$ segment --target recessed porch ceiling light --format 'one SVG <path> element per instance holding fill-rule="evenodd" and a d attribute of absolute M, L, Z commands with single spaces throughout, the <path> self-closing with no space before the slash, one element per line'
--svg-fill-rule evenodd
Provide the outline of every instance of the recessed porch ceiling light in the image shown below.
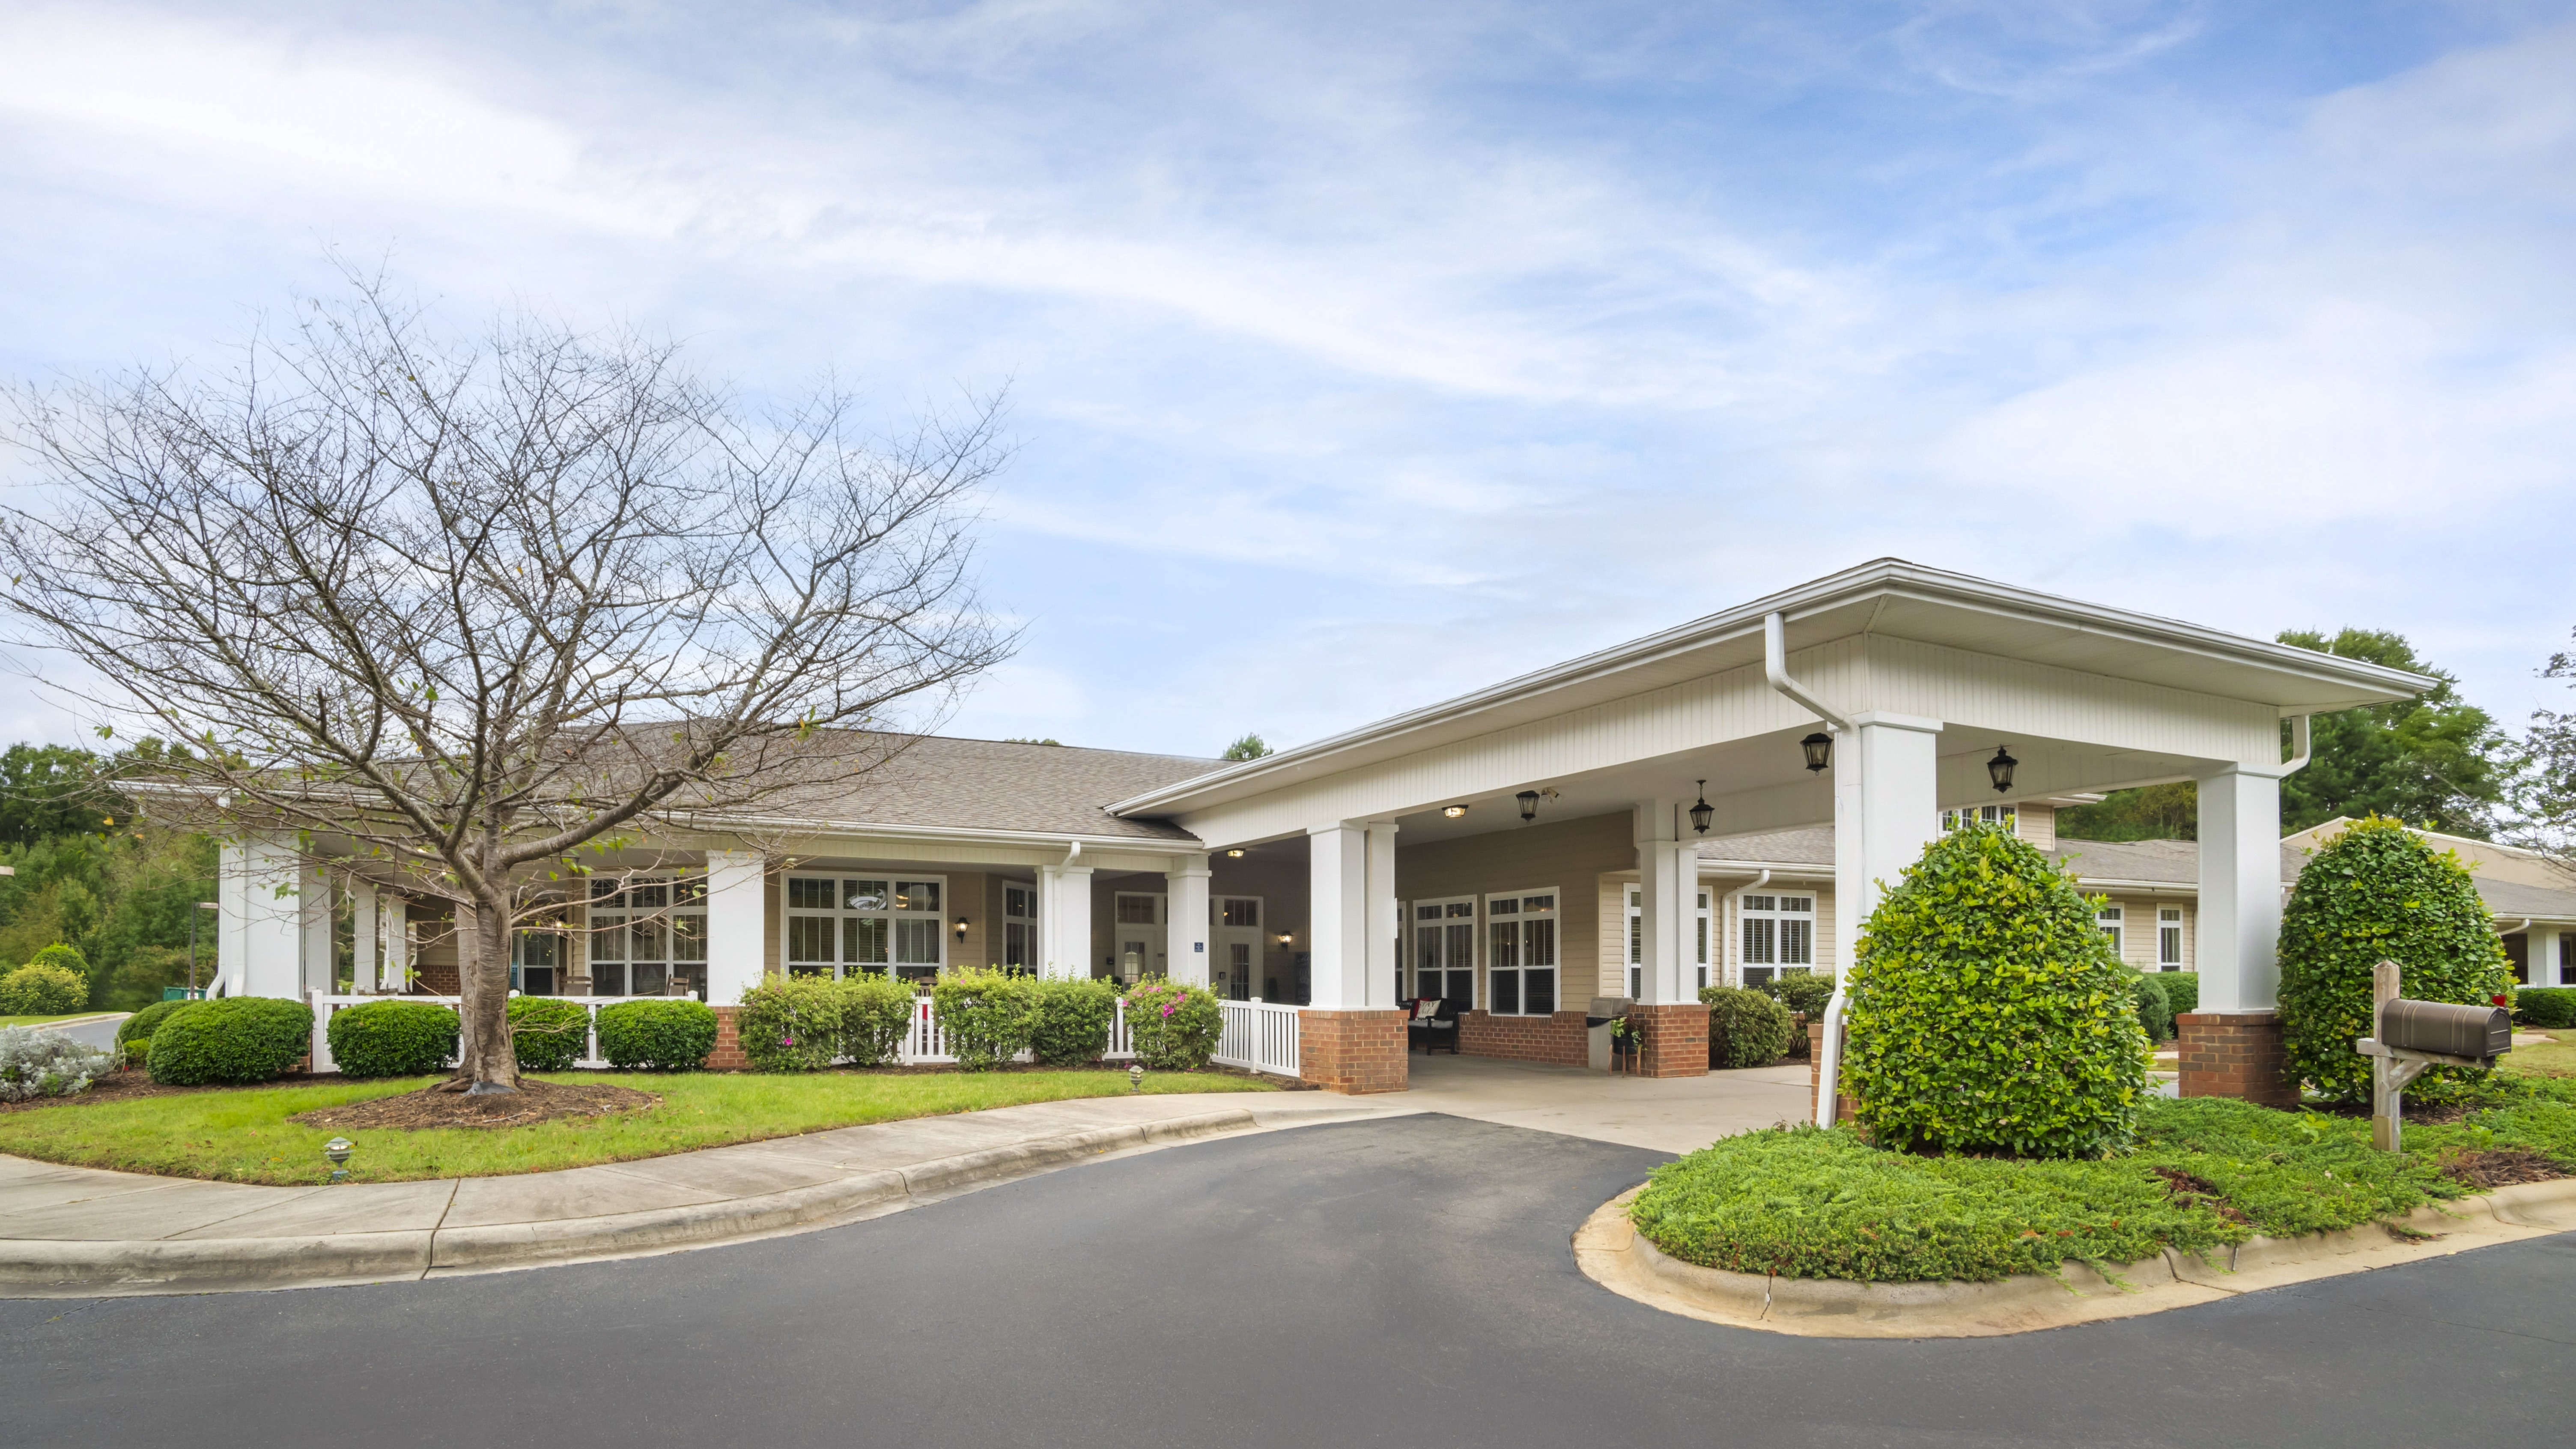
<path fill-rule="evenodd" d="M 1999 744 L 1996 754 L 1987 764 L 1991 782 L 1998 793 L 2009 791 L 2012 787 L 2017 760 L 2010 755 L 2004 746 Z"/>
<path fill-rule="evenodd" d="M 1833 741 L 1829 734 L 1818 730 L 1800 741 L 1807 769 L 1812 772 L 1821 772 L 1830 766 Z"/>
<path fill-rule="evenodd" d="M 1235 859 L 1240 859 L 1245 855 L 1245 851 L 1240 848 L 1227 849 L 1225 853 L 1228 858 Z"/>
<path fill-rule="evenodd" d="M 1445 817 L 1453 820 L 1461 818 L 1468 812 L 1469 806 L 1462 804 L 1455 804 L 1444 808 L 1442 813 Z"/>

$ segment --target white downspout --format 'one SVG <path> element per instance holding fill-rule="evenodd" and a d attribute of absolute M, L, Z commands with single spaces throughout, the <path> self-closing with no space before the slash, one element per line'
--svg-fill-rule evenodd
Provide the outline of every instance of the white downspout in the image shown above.
<path fill-rule="evenodd" d="M 1848 718 L 1831 708 L 1787 673 L 1784 617 L 1775 611 L 1764 618 L 1764 655 L 1767 680 L 1775 690 L 1817 714 L 1837 737 L 1849 735 L 1853 728 Z M 1834 1124 L 1838 1095 L 1838 1072 L 1842 1020 L 1846 1006 L 1847 972 L 1835 971 L 1834 988 L 1826 1006 L 1817 1064 L 1820 1085 L 1813 1118 L 1821 1128 Z M 1863 828 L 1857 811 L 1852 821 L 1835 820 L 1835 830 Z M 1838 767 L 1858 770 L 1861 762 L 1847 750 Z M 1865 790 L 1865 777 L 1857 781 L 1856 794 Z M 1867 860 L 1865 849 L 1859 857 Z"/>
<path fill-rule="evenodd" d="M 2310 763 L 2312 754 L 2311 715 L 2291 716 L 2292 728 L 2293 755 L 2282 767 L 2282 777 L 2298 772 Z"/>

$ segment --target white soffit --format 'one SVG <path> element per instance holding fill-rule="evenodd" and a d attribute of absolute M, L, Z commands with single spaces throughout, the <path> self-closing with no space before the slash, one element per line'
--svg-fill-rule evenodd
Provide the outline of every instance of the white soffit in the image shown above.
<path fill-rule="evenodd" d="M 2322 713 L 2405 698 L 2433 687 L 2432 679 L 2321 653 L 2017 588 L 1890 558 L 1881 559 L 1634 641 L 1504 681 L 1485 689 L 1131 798 L 1111 807 L 1115 814 L 1163 815 L 1205 807 L 1761 662 L 1763 618 L 1780 612 L 1791 654 L 1867 633 L 2266 705 L 2285 715 Z"/>

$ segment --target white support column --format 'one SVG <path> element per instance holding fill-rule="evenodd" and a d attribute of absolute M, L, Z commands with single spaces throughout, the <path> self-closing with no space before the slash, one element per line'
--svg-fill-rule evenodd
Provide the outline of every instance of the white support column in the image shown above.
<path fill-rule="evenodd" d="M 1835 1119 L 1843 1010 L 1858 936 L 1869 914 L 1939 831 L 1937 752 L 1941 721 L 1880 711 L 1857 714 L 1835 743 L 1835 989 L 1826 1009 L 1815 1118 L 1822 1126 Z"/>
<path fill-rule="evenodd" d="M 1393 821 L 1371 822 L 1366 826 L 1365 916 L 1366 941 L 1361 998 L 1354 1005 L 1391 1009 L 1397 1004 L 1397 967 L 1401 923 L 1396 883 L 1398 825 Z"/>
<path fill-rule="evenodd" d="M 1173 981 L 1205 988 L 1211 979 L 1208 945 L 1210 933 L 1209 858 L 1204 852 L 1172 857 L 1172 865 L 1166 870 L 1168 975 Z"/>
<path fill-rule="evenodd" d="M 713 851 L 707 852 L 707 1000 L 710 1005 L 739 1004 L 744 992 L 759 984 L 767 973 L 767 873 L 765 856 L 757 852 Z"/>
<path fill-rule="evenodd" d="M 219 912 L 216 974 L 223 987 L 219 994 L 301 998 L 302 918 L 298 855 L 291 845 L 259 836 L 225 844 L 220 851 Z"/>
<path fill-rule="evenodd" d="M 1321 1009 L 1360 1009 L 1367 1005 L 1366 973 L 1369 954 L 1367 828 L 1362 822 L 1346 821 L 1309 828 L 1310 878 L 1310 1006 Z"/>
<path fill-rule="evenodd" d="M 315 991 L 331 992 L 336 986 L 335 915 L 333 908 L 334 886 L 319 870 L 308 868 L 300 871 L 298 887 L 302 939 L 300 949 L 300 997 Z"/>
<path fill-rule="evenodd" d="M 407 900 L 399 896 L 385 896 L 380 899 L 378 912 L 382 925 L 383 951 L 379 968 L 380 988 L 391 993 L 407 990 L 409 974 L 413 968 Z"/>
<path fill-rule="evenodd" d="M 384 989 L 379 974 L 379 898 L 377 889 L 372 883 L 358 882 L 351 887 L 353 927 L 353 991 L 364 994 L 376 993 Z"/>
<path fill-rule="evenodd" d="M 2561 985 L 2559 957 L 2562 932 L 2560 927 L 2534 924 L 2526 932 L 2527 950 L 2526 954 L 2528 985 L 2554 987 Z"/>
<path fill-rule="evenodd" d="M 1697 850 L 1695 841 L 1686 839 L 1679 823 L 1683 802 L 1676 799 L 1650 799 L 1633 806 L 1634 823 L 1640 873 L 1640 1005 L 1670 1005 L 1696 1001 L 1692 972 L 1696 965 Z M 1578 1003 L 1570 993 L 1559 1004 L 1569 1008 Z"/>
<path fill-rule="evenodd" d="M 2199 888 L 2198 929 L 2199 1011 L 2213 1013 L 2273 1011 L 2278 1005 L 2277 943 L 2281 914 L 2279 771 L 2228 764 L 2198 777 Z"/>
<path fill-rule="evenodd" d="M 1039 868 L 1040 961 L 1043 975 L 1086 980 L 1094 974 L 1091 960 L 1093 944 L 1092 909 L 1093 867 L 1066 865 Z"/>

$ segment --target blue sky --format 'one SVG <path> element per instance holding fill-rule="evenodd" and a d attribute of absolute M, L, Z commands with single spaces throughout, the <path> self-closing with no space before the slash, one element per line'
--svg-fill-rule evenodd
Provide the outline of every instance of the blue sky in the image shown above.
<path fill-rule="evenodd" d="M 99 1 L 0 10 L 0 368 L 29 379 L 218 353 L 261 307 L 331 285 L 327 249 L 378 257 L 467 326 L 516 301 L 669 331 L 754 395 L 837 369 L 895 414 L 1008 383 L 1019 456 L 988 504 L 983 589 L 1028 639 L 951 722 L 961 732 L 1206 754 L 1247 728 L 1283 744 L 1356 724 L 1885 554 L 2250 633 L 2359 624 L 2403 630 L 2508 722 L 2565 694 L 2532 676 L 2576 618 L 2576 4 L 2197 3 L 1588 5 L 724 4 L 129 6 Z M 0 711 L 10 736 L 73 737 L 69 718 L 23 701 Z"/>

